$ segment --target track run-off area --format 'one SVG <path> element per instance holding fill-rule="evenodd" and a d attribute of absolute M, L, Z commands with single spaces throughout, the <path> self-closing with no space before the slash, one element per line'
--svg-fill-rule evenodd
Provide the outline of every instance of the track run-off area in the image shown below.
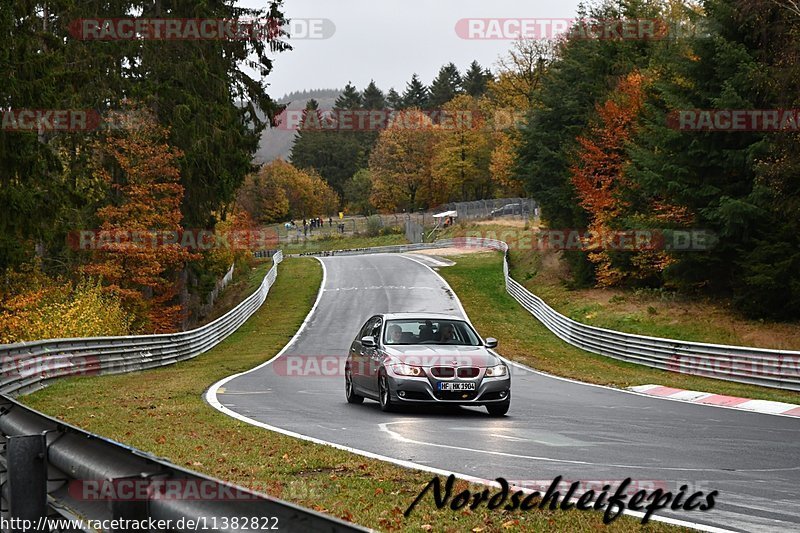
<path fill-rule="evenodd" d="M 325 273 L 317 301 L 297 335 L 276 358 L 250 371 L 218 381 L 205 395 L 210 404 L 226 414 L 264 428 L 437 473 L 455 473 L 461 477 L 492 480 L 501 476 L 517 486 L 546 486 L 557 476 L 562 476 L 565 490 L 572 481 L 583 481 L 594 488 L 632 478 L 636 487 L 649 490 L 661 488 L 677 493 L 686 484 L 689 492 L 719 490 L 714 509 L 708 512 L 658 511 L 657 516 L 693 523 L 708 530 L 718 528 L 736 531 L 800 531 L 800 419 L 654 398 L 640 394 L 553 377 L 518 365 L 512 365 L 512 403 L 506 418 L 490 418 L 484 408 L 409 409 L 396 413 L 383 413 L 375 401 L 351 406 L 345 399 L 343 366 L 352 340 L 367 318 L 381 312 L 430 312 L 466 315 L 457 297 L 443 279 L 429 265 L 442 264 L 434 259 L 412 254 L 377 254 L 320 258 Z M 498 353 L 503 354 L 503 338 L 494 331 L 479 331 L 482 337 L 499 337 Z"/>

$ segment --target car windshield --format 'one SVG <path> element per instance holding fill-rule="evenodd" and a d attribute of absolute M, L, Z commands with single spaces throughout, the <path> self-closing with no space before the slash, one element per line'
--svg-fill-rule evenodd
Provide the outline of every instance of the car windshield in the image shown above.
<path fill-rule="evenodd" d="M 481 345 L 480 339 L 471 326 L 464 321 L 456 320 L 424 319 L 400 319 L 387 321 L 384 331 L 384 345 L 403 345 L 432 344 L 477 346 Z"/>

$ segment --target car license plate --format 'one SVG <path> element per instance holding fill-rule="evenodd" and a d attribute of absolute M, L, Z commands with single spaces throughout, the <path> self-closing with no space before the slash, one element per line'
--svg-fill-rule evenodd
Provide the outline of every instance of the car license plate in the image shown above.
<path fill-rule="evenodd" d="M 438 385 L 438 390 L 443 391 L 472 391 L 476 390 L 476 383 L 465 383 L 443 382 L 439 382 Z"/>

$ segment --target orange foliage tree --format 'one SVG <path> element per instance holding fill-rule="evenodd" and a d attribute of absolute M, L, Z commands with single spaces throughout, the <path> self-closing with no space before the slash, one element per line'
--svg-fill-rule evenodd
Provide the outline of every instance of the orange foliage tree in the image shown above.
<path fill-rule="evenodd" d="M 646 79 L 640 72 L 633 71 L 620 81 L 611 96 L 602 104 L 597 106 L 597 121 L 584 136 L 578 137 L 579 149 L 576 162 L 571 169 L 571 180 L 576 190 L 581 205 L 590 215 L 589 229 L 593 234 L 607 235 L 614 230 L 614 222 L 625 214 L 629 205 L 623 198 L 623 192 L 633 186 L 625 177 L 625 167 L 629 160 L 625 147 L 636 131 L 638 120 L 644 104 Z M 590 253 L 589 258 L 596 266 L 597 281 L 600 286 L 618 285 L 628 277 L 643 278 L 666 267 L 669 262 L 662 252 L 647 251 L 631 252 L 635 254 L 631 262 L 632 268 L 625 271 L 615 268 L 608 250 L 599 249 Z M 600 242 L 608 242 L 604 237 Z"/>
<path fill-rule="evenodd" d="M 187 315 L 184 306 L 177 300 L 182 288 L 180 279 L 187 262 L 197 257 L 188 248 L 163 236 L 179 234 L 182 217 L 180 209 L 184 194 L 178 163 L 181 152 L 167 144 L 168 131 L 159 125 L 152 113 L 130 104 L 124 111 L 114 113 L 112 122 L 116 127 L 109 129 L 95 145 L 94 174 L 110 185 L 110 203 L 96 212 L 101 224 L 101 230 L 111 238 L 100 239 L 91 261 L 82 268 L 88 274 L 102 277 L 106 290 L 121 297 L 127 308 L 133 310 L 137 318 L 136 329 L 150 333 L 176 332 Z"/>

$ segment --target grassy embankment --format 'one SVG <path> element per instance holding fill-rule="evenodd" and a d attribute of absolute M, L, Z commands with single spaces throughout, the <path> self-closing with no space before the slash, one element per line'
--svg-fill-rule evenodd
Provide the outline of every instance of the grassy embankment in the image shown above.
<path fill-rule="evenodd" d="M 506 357 L 545 372 L 586 382 L 625 388 L 637 385 L 654 384 L 742 397 L 800 404 L 800 393 L 657 370 L 586 352 L 570 345 L 555 336 L 505 292 L 502 271 L 502 253 L 489 252 L 450 257 L 457 262 L 455 266 L 443 268 L 439 271 L 458 295 L 471 319 L 483 334 L 494 336 L 501 340 L 499 351 Z M 641 328 L 637 332 L 656 336 L 661 330 Z M 528 286 L 529 290 L 540 295 L 536 288 Z M 519 269 L 511 275 L 519 275 Z"/>
<path fill-rule="evenodd" d="M 568 271 L 556 252 L 533 250 L 535 229 L 526 229 L 520 221 L 495 221 L 468 225 L 461 225 L 447 231 L 442 237 L 480 235 L 507 241 L 511 248 L 511 274 L 515 279 L 558 311 L 574 320 L 590 325 L 643 335 L 719 344 L 728 344 L 788 350 L 800 350 L 800 323 L 780 323 L 746 319 L 733 310 L 730 301 L 683 294 L 674 291 L 641 289 L 637 290 L 590 288 L 570 288 Z"/>

